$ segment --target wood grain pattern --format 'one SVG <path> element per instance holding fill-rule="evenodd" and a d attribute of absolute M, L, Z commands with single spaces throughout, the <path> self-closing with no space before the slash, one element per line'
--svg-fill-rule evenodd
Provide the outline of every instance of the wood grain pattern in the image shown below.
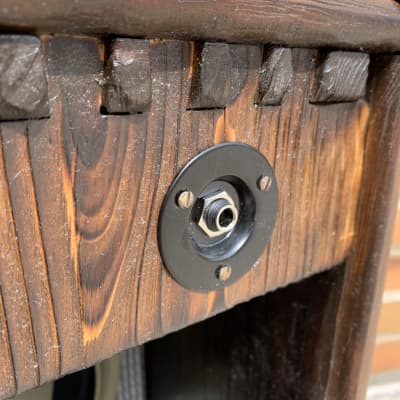
<path fill-rule="evenodd" d="M 3 326 L 7 323 L 9 343 L 12 354 L 12 361 L 15 373 L 16 389 L 21 391 L 37 385 L 39 381 L 38 366 L 35 342 L 35 337 L 32 330 L 32 318 L 30 312 L 26 281 L 21 259 L 9 193 L 9 189 L 2 151 L 0 155 L 0 250 L 1 257 L 0 284 L 6 321 L 2 321 Z M 6 353 L 6 348 L 1 352 Z"/>
<path fill-rule="evenodd" d="M 2 130 L 4 158 L 9 186 L 9 191 L 12 209 L 20 212 L 13 212 L 16 236 L 18 240 L 19 255 L 25 278 L 26 288 L 29 300 L 29 311 L 31 315 L 36 351 L 40 355 L 37 359 L 37 367 L 40 372 L 40 380 L 49 380 L 60 367 L 60 358 L 58 336 L 54 313 L 52 297 L 48 278 L 46 257 L 44 251 L 39 217 L 37 213 L 35 192 L 30 163 L 29 147 L 26 123 L 5 125 Z"/>
<path fill-rule="evenodd" d="M 44 3 L 40 0 L 33 0 L 28 3 L 24 0 L 3 0 L 0 12 L 0 25 L 3 30 L 60 33 L 113 34 L 123 36 L 155 38 L 197 39 L 225 41 L 236 43 L 270 43 L 295 47 L 318 47 L 325 46 L 350 49 L 400 50 L 400 4 L 393 0 L 327 0 L 323 2 L 316 0 L 289 0 L 278 2 L 274 0 L 203 0 L 199 1 L 187 0 L 178 1 L 172 0 L 115 0 L 111 2 L 107 0 L 88 0 L 77 3 L 55 0 Z"/>
<path fill-rule="evenodd" d="M 333 51 L 326 54 L 321 61 L 319 69 L 318 79 L 315 86 L 315 92 L 312 101 L 317 103 L 354 101 L 363 98 L 366 93 L 366 87 L 368 75 L 369 55 L 362 53 L 343 51 Z"/>
<path fill-rule="evenodd" d="M 293 49 L 294 79 L 280 106 L 254 107 L 262 61 L 262 46 L 247 45 L 246 75 L 240 96 L 223 110 L 187 110 L 193 82 L 194 43 L 158 40 L 150 42 L 152 101 L 148 113 L 129 115 L 104 115 L 100 113 L 103 76 L 104 45 L 96 38 L 44 37 L 44 50 L 48 79 L 51 116 L 49 120 L 0 124 L 3 155 L 0 160 L 1 224 L 0 253 L 3 257 L 0 280 L 10 351 L 3 336 L 1 353 L 6 365 L 13 365 L 17 387 L 3 385 L 1 396 L 30 387 L 54 377 L 85 367 L 122 349 L 160 336 L 208 317 L 250 298 L 298 280 L 342 262 L 349 253 L 355 233 L 355 220 L 363 165 L 365 130 L 370 107 L 364 102 L 318 106 L 309 103 L 316 74 L 315 66 L 316 50 Z M 269 246 L 251 271 L 238 282 L 222 291 L 205 294 L 189 292 L 178 285 L 163 268 L 157 248 L 157 219 L 163 198 L 174 176 L 187 161 L 201 150 L 224 141 L 242 141 L 260 149 L 274 166 L 280 190 L 280 209 L 276 228 Z M 13 382 L 8 370 L 0 378 L 5 382 Z"/>

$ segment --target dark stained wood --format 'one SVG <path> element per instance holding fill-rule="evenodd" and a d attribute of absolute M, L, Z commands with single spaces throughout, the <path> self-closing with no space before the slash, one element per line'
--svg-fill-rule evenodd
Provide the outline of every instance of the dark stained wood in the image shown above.
<path fill-rule="evenodd" d="M 189 108 L 192 109 L 201 109 L 224 108 L 227 104 L 231 103 L 239 96 L 244 85 L 247 74 L 248 52 L 248 46 L 220 43 L 207 43 L 195 45 L 193 56 L 194 60 L 193 64 L 192 85 Z"/>
<path fill-rule="evenodd" d="M 357 218 L 357 233 L 354 243 L 354 247 L 347 262 L 345 280 L 337 321 L 329 384 L 327 391 L 328 398 L 338 398 L 364 400 L 376 330 L 377 316 L 383 292 L 383 286 L 391 235 L 398 198 L 400 170 L 400 55 L 391 57 L 375 57 L 373 67 L 373 78 L 370 88 L 370 101 L 373 112 L 370 118 L 367 131 L 365 168 L 363 174 L 361 197 Z M 341 369 L 341 375 L 336 373 Z"/>
<path fill-rule="evenodd" d="M 348 258 L 345 263 L 333 269 L 250 302 L 209 320 L 146 345 L 149 397 L 153 400 L 164 398 L 219 399 L 292 399 L 305 400 L 338 399 L 364 400 L 375 334 L 377 315 L 382 294 L 391 231 L 397 206 L 400 171 L 400 79 L 400 56 L 384 57 L 380 56 L 373 59 L 369 98 L 371 110 L 366 136 L 365 159 L 357 218 L 357 232 Z"/>
<path fill-rule="evenodd" d="M 43 66 L 41 50 L 41 43 L 39 39 L 32 36 L 4 35 L 0 35 L 0 120 L 15 120 L 47 117 L 49 114 L 49 109 L 47 93 L 47 84 Z"/>
<path fill-rule="evenodd" d="M 95 164 L 104 144 L 106 120 L 100 116 L 101 89 L 99 83 L 102 78 L 102 66 L 100 55 L 102 48 L 96 39 L 74 39 L 63 37 L 58 37 L 46 43 L 45 53 L 48 61 L 49 81 L 49 96 L 52 100 L 52 118 L 47 121 L 35 121 L 30 124 L 28 133 L 30 158 L 37 202 L 37 211 L 41 222 L 44 251 L 46 255 L 58 333 L 60 348 L 76 350 L 61 353 L 60 374 L 85 367 L 83 316 L 83 289 L 81 285 L 79 251 L 82 244 L 81 234 L 78 230 L 78 221 L 83 217 L 76 208 L 75 201 L 84 209 L 84 195 L 78 200 L 76 192 L 83 187 L 76 184 L 78 178 L 76 172 L 80 168 L 77 152 L 88 171 Z M 104 171 L 100 171 L 98 179 L 104 181 L 104 190 L 111 191 Z M 101 195 L 99 187 L 94 189 L 97 194 L 93 197 L 94 205 Z M 100 225 L 104 220 L 102 215 L 98 220 Z M 83 181 L 88 175 L 82 174 Z M 110 166 L 110 174 L 115 168 Z M 62 132 L 70 132 L 66 136 Z M 46 164 L 45 174 L 43 168 Z"/>
<path fill-rule="evenodd" d="M 6 398 L 11 397 L 16 394 L 15 369 L 13 362 L 10 346 L 10 340 L 8 334 L 8 329 L 6 317 L 4 310 L 4 306 L 3 302 L 2 293 L 0 293 L 0 363 L 1 367 L 0 372 L 0 396 Z"/>
<path fill-rule="evenodd" d="M 35 191 L 31 168 L 26 123 L 6 124 L 2 130 L 4 157 L 9 188 L 9 192 L 12 208 L 21 212 L 13 213 L 16 235 L 18 242 L 20 260 L 22 264 L 29 304 L 36 350 L 41 355 L 37 359 L 37 367 L 40 372 L 40 380 L 45 381 L 51 379 L 55 371 L 60 371 L 60 357 L 57 328 L 55 320 L 51 290 L 49 284 L 47 263 L 44 250 L 39 217 L 37 213 Z"/>
<path fill-rule="evenodd" d="M 5 169 L 3 151 L 0 151 L 0 251 L 1 257 L 0 280 L 1 293 L 5 320 L 1 321 L 1 326 L 7 326 L 9 345 L 15 377 L 15 388 L 10 387 L 11 376 L 1 378 L 8 381 L 8 385 L 0 388 L 2 397 L 11 391 L 22 391 L 37 385 L 39 381 L 39 374 L 34 333 L 32 327 L 32 318 L 30 311 L 26 281 L 20 255 L 19 246 L 16 233 L 9 193 L 9 183 Z M 10 353 L 3 339 L 4 347 L 1 352 L 6 359 L 5 366 L 9 363 L 8 357 Z M 0 138 L 1 145 L 5 139 Z M 1 132 L 5 129 L 2 125 Z"/>
<path fill-rule="evenodd" d="M 249 399 L 280 400 L 287 399 L 310 400 L 319 400 L 324 399 L 335 329 L 334 325 L 340 298 L 344 275 L 344 264 L 305 280 L 235 307 L 234 309 L 203 322 L 187 328 L 145 345 L 148 389 L 149 400 L 168 399 L 193 399 L 238 400 Z"/>
<path fill-rule="evenodd" d="M 283 44 L 294 47 L 315 47 L 325 46 L 341 48 L 387 50 L 400 50 L 400 5 L 393 0 L 349 0 L 345 1 L 329 0 L 322 2 L 315 0 L 300 1 L 294 0 L 281 1 L 267 0 L 252 1 L 248 0 L 206 0 L 202 1 L 184 0 L 133 0 L 128 2 L 124 0 L 87 0 L 76 3 L 63 0 L 54 0 L 50 2 L 18 0 L 2 0 L 0 11 L 0 26 L 3 30 L 60 33 L 76 33 L 109 34 L 134 37 L 196 39 L 226 41 L 237 43 L 243 42 Z"/>
<path fill-rule="evenodd" d="M 280 209 L 277 220 L 282 222 L 271 238 L 270 249 L 278 250 L 269 252 L 266 260 L 261 259 L 260 265 L 280 265 L 278 269 L 254 269 L 250 275 L 249 285 L 252 291 L 262 287 L 262 282 L 266 282 L 266 287 L 271 288 L 278 286 L 286 280 L 295 280 L 312 270 L 314 265 L 332 265 L 332 259 L 336 259 L 335 263 L 340 263 L 337 253 L 347 254 L 347 234 L 338 232 L 338 227 L 351 226 L 354 215 L 340 213 L 335 216 L 333 210 L 341 204 L 349 205 L 348 211 L 356 207 L 358 198 L 353 194 L 358 191 L 362 164 L 363 134 L 368 115 L 368 107 L 364 104 L 323 107 L 310 106 L 306 104 L 314 80 L 314 52 L 309 50 L 295 50 L 293 56 L 295 74 L 293 84 L 281 107 L 250 108 L 244 115 L 237 112 L 238 108 L 253 101 L 257 88 L 257 80 L 251 80 L 244 90 L 240 99 L 234 106 L 227 108 L 225 115 L 225 132 L 229 140 L 244 141 L 259 148 L 273 164 L 277 175 L 280 192 Z M 302 239 L 316 227 L 321 231 L 324 226 L 332 226 L 332 234 L 330 238 L 317 235 L 313 238 L 314 251 L 308 247 Z M 290 241 L 291 245 L 287 252 L 280 249 L 280 240 Z M 331 182 L 333 190 L 329 194 L 323 190 L 327 181 Z M 346 168 L 351 158 L 355 162 L 350 169 Z M 314 211 L 310 214 L 303 212 L 305 208 Z M 331 247 L 332 240 L 338 240 L 335 247 Z M 355 128 L 351 137 L 346 136 Z M 332 192 L 338 196 L 332 200 Z M 309 158 L 312 152 L 316 158 Z M 348 188 L 343 190 L 342 183 Z M 286 192 L 285 187 L 292 189 Z M 323 193 L 326 198 L 319 197 Z M 279 152 L 285 147 L 284 153 Z"/>
<path fill-rule="evenodd" d="M 271 105 L 281 105 L 282 99 L 292 82 L 293 78 L 292 50 L 287 48 L 271 48 L 266 51 L 265 61 L 264 61 L 260 75 L 259 89 L 257 99 L 257 104 L 262 106 Z"/>
<path fill-rule="evenodd" d="M 315 92 L 312 101 L 324 103 L 337 102 L 354 101 L 365 97 L 366 91 L 366 86 L 368 75 L 369 55 L 361 53 L 344 51 L 331 51 L 324 55 L 319 68 L 318 79 L 316 83 Z"/>
<path fill-rule="evenodd" d="M 149 49 L 152 99 L 148 113 L 128 115 L 102 115 L 100 111 L 103 75 L 104 45 L 100 39 L 80 37 L 43 37 L 51 113 L 49 120 L 1 123 L 0 203 L 0 255 L 4 255 L 0 270 L 0 284 L 4 310 L 1 325 L 7 320 L 7 332 L 12 359 L 7 358 L 7 343 L 4 335 L 0 354 L 8 364 L 13 363 L 16 387 L 5 386 L 7 392 L 18 391 L 92 364 L 134 344 L 142 343 L 214 315 L 250 298 L 299 280 L 343 262 L 352 248 L 364 160 L 365 135 L 370 109 L 367 103 L 359 102 L 318 106 L 310 103 L 315 80 L 317 50 L 292 49 L 293 80 L 279 106 L 254 107 L 263 59 L 263 45 L 245 45 L 245 69 L 241 70 L 243 86 L 238 97 L 223 109 L 187 110 L 191 97 L 196 68 L 195 43 L 152 39 Z M 267 249 L 248 274 L 226 290 L 206 294 L 187 291 L 177 284 L 162 265 L 157 246 L 158 213 L 168 186 L 184 164 L 201 150 L 224 141 L 241 141 L 258 148 L 274 166 L 280 190 L 279 214 L 273 236 Z M 34 302 L 39 300 L 45 322 L 36 319 L 39 307 Z M 0 375 L 3 382 L 13 382 L 9 375 Z"/>
<path fill-rule="evenodd" d="M 111 41 L 106 51 L 105 74 L 105 83 L 103 91 L 103 106 L 107 113 L 134 113 L 146 111 L 150 105 L 151 97 L 151 80 L 150 71 L 149 42 L 146 40 L 138 40 L 125 38 L 121 39 L 118 38 Z"/>

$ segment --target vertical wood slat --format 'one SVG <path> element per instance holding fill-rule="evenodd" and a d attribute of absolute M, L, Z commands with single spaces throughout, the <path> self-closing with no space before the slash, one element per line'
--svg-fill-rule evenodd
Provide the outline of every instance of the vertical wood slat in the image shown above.
<path fill-rule="evenodd" d="M 58 337 L 50 288 L 46 257 L 44 251 L 39 217 L 37 207 L 37 203 L 31 169 L 27 131 L 27 125 L 14 123 L 5 125 L 2 131 L 4 158 L 9 185 L 10 198 L 13 210 L 17 210 L 13 214 L 20 255 L 24 273 L 36 347 L 36 352 L 41 355 L 37 358 L 40 382 L 45 382 L 51 379 L 56 371 L 60 372 L 60 358 Z"/>
<path fill-rule="evenodd" d="M 29 125 L 29 140 L 32 168 L 38 202 L 39 215 L 42 226 L 43 242 L 47 259 L 60 345 L 62 349 L 74 349 L 74 351 L 61 351 L 61 374 L 84 367 L 85 363 L 83 328 L 82 292 L 79 263 L 80 234 L 77 230 L 77 218 L 75 188 L 77 161 L 76 151 L 68 151 L 70 141 L 74 139 L 84 154 L 90 154 L 89 148 L 93 143 L 90 139 L 90 128 L 98 108 L 99 101 L 93 103 L 89 83 L 85 76 L 95 77 L 100 64 L 94 56 L 98 55 L 95 40 L 70 40 L 61 37 L 47 44 L 46 55 L 55 61 L 49 65 L 49 95 L 54 101 L 52 110 L 54 117 L 47 121 L 35 121 Z M 73 118 L 69 113 L 70 101 L 80 104 L 82 113 Z M 78 91 L 78 96 L 74 99 L 64 94 L 74 89 Z M 68 70 L 71 74 L 72 80 L 63 80 L 63 73 Z M 71 67 L 68 63 L 69 56 L 77 60 Z M 46 164 L 46 174 L 42 169 Z M 61 99 L 66 100 L 62 104 Z"/>
<path fill-rule="evenodd" d="M 5 312 L 2 292 L 0 292 L 0 365 L 2 366 L 0 374 L 0 397 L 5 398 L 10 397 L 15 395 L 17 390 L 15 372 L 11 350 L 9 334 L 8 325 Z"/>
<path fill-rule="evenodd" d="M 5 317 L 7 319 L 8 335 L 12 357 L 13 366 L 15 373 L 15 383 L 17 391 L 22 391 L 37 385 L 39 381 L 38 364 L 35 345 L 35 339 L 33 335 L 32 320 L 27 293 L 26 281 L 21 260 L 15 228 L 15 224 L 9 194 L 9 188 L 10 182 L 7 178 L 3 154 L 3 138 L 0 137 L 0 232 L 0 258 L 1 262 L 0 275 L 0 284 Z M 22 129 L 26 128 L 22 122 Z"/>
<path fill-rule="evenodd" d="M 327 397 L 364 399 L 374 343 L 379 305 L 383 292 L 384 276 L 390 244 L 390 235 L 394 220 L 397 202 L 397 193 L 400 181 L 400 159 L 399 155 L 400 143 L 400 55 L 375 58 L 375 72 L 371 87 L 370 101 L 374 112 L 371 116 L 367 130 L 365 150 L 365 168 L 363 172 L 362 190 L 357 217 L 357 234 L 354 241 L 354 248 L 347 262 L 345 281 L 339 312 L 338 312 L 330 381 L 327 390 Z M 335 373 L 340 368 L 341 374 Z"/>

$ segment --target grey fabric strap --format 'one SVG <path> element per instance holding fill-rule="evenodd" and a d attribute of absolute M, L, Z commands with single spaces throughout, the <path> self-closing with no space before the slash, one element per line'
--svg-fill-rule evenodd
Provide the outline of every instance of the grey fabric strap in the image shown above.
<path fill-rule="evenodd" d="M 120 379 L 117 394 L 117 400 L 146 400 L 146 384 L 145 369 L 144 346 L 139 346 L 127 350 L 121 353 L 120 364 Z"/>

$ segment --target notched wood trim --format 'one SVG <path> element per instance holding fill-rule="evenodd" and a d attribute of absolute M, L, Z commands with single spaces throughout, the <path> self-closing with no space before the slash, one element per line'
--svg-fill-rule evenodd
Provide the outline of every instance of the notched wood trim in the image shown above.
<path fill-rule="evenodd" d="M 245 84 L 248 66 L 248 46 L 244 45 L 211 42 L 199 43 L 194 44 L 192 69 L 193 67 L 191 93 L 188 108 L 190 110 L 222 109 L 234 101 L 240 94 Z"/>
<path fill-rule="evenodd" d="M 288 48 L 270 48 L 265 51 L 264 62 L 260 74 L 260 78 L 258 92 L 256 98 L 255 104 L 259 106 L 280 105 L 285 94 L 289 88 L 293 81 L 294 70 L 293 72 L 292 50 Z"/>
<path fill-rule="evenodd" d="M 101 109 L 103 114 L 114 114 L 121 115 L 141 113 L 149 109 L 151 101 L 151 82 L 150 49 L 148 40 L 121 38 L 115 38 L 106 46 L 106 56 L 104 72 L 105 82 L 103 88 Z"/>
<path fill-rule="evenodd" d="M 313 103 L 321 104 L 326 103 L 349 102 L 358 100 L 364 98 L 366 94 L 366 87 L 368 75 L 369 55 L 364 53 L 344 51 L 329 51 L 327 52 L 321 52 L 317 68 L 317 76 L 311 101 Z"/>
<path fill-rule="evenodd" d="M 47 118 L 50 113 L 47 89 L 47 80 L 45 74 L 45 70 L 42 58 L 40 39 L 33 36 L 21 35 L 0 35 L 0 121 L 4 121 Z"/>

